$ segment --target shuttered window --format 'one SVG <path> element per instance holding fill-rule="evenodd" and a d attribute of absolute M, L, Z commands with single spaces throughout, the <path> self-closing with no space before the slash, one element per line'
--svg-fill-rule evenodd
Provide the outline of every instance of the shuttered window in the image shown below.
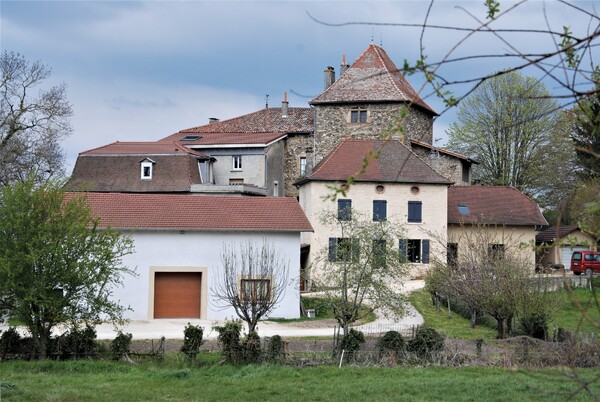
<path fill-rule="evenodd" d="M 352 201 L 348 199 L 338 199 L 338 220 L 341 221 L 350 221 L 352 218 L 351 209 L 352 205 Z"/>
<path fill-rule="evenodd" d="M 408 222 L 411 223 L 421 223 L 422 221 L 422 202 L 420 201 L 409 201 L 408 204 Z"/>
<path fill-rule="evenodd" d="M 405 258 L 405 262 L 417 263 L 421 263 L 428 264 L 430 260 L 430 239 L 400 239 L 399 244 L 400 254 Z"/>
<path fill-rule="evenodd" d="M 387 201 L 383 200 L 374 200 L 373 203 L 373 221 L 379 221 L 377 222 L 385 221 L 387 218 Z"/>

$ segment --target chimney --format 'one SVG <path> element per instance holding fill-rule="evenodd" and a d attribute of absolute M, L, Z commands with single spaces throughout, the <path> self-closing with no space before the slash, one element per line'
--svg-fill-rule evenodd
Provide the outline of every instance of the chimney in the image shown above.
<path fill-rule="evenodd" d="M 212 117 L 210 118 L 209 119 L 209 124 L 213 124 L 219 122 L 219 119 L 217 118 Z"/>
<path fill-rule="evenodd" d="M 340 77 L 350 66 L 346 61 L 346 56 L 347 55 L 343 54 L 342 59 L 342 63 L 340 67 Z"/>
<path fill-rule="evenodd" d="M 324 89 L 326 89 L 332 85 L 335 81 L 335 71 L 333 67 L 332 66 L 328 66 L 326 70 L 324 72 Z"/>
<path fill-rule="evenodd" d="M 287 100 L 287 92 L 284 92 L 284 98 L 282 102 L 282 116 L 283 118 L 287 118 L 288 116 L 288 109 L 289 103 Z"/>

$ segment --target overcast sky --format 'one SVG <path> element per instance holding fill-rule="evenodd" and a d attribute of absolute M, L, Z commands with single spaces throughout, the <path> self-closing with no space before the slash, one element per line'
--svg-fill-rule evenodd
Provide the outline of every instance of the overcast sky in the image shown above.
<path fill-rule="evenodd" d="M 317 23 L 307 15 L 328 23 L 361 22 L 396 23 L 422 23 L 429 5 L 427 1 L 366 2 L 352 1 L 209 2 L 137 1 L 2 1 L 0 5 L 0 46 L 2 50 L 20 52 L 30 61 L 40 60 L 52 68 L 52 83 L 65 82 L 68 86 L 68 98 L 75 111 L 71 120 L 75 132 L 64 143 L 69 174 L 79 152 L 115 141 L 154 141 L 185 128 L 207 123 L 210 116 L 224 119 L 255 111 L 264 107 L 266 93 L 271 106 L 280 106 L 285 90 L 291 106 L 303 107 L 323 90 L 323 70 L 331 64 L 338 73 L 343 53 L 350 64 L 372 43 L 381 44 L 397 65 L 402 68 L 404 60 L 415 61 L 418 56 L 421 31 L 417 28 L 392 26 L 350 25 L 335 27 Z M 559 32 L 566 24 L 577 35 L 585 35 L 590 19 L 582 12 L 555 2 L 531 1 L 516 8 L 493 27 L 546 28 L 546 23 Z M 428 20 L 432 24 L 472 27 L 479 25 L 474 18 L 485 19 L 484 0 L 466 2 L 440 1 L 433 6 Z M 422 42 L 430 62 L 440 60 L 466 33 L 432 29 L 425 32 Z M 450 80 L 492 72 L 516 62 L 512 60 L 487 59 L 448 65 L 441 72 Z M 479 34 L 468 39 L 452 54 L 456 56 L 508 51 L 508 45 L 490 34 Z M 527 53 L 552 50 L 554 45 L 549 35 L 503 34 L 505 39 L 522 51 Z M 451 112 L 440 117 L 434 125 L 434 137 L 445 143 L 445 131 L 456 115 Z M 577 6 L 598 16 L 598 1 L 575 2 Z M 443 104 L 432 96 L 425 100 L 436 110 L 443 111 Z M 421 76 L 409 76 L 409 81 L 418 91 L 422 84 Z M 501 0 L 501 11 L 516 3 Z M 555 83 L 547 82 L 550 91 L 560 92 Z M 539 71 L 528 69 L 526 74 L 539 76 Z M 426 96 L 431 90 L 425 89 L 421 95 Z"/>

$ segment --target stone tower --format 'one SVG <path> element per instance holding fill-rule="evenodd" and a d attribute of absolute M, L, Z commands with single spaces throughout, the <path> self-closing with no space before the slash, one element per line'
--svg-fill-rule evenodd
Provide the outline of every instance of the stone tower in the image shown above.
<path fill-rule="evenodd" d="M 343 138 L 368 139 L 380 139 L 388 132 L 391 138 L 405 141 L 413 139 L 432 144 L 432 122 L 436 112 L 422 100 L 382 48 L 371 44 L 350 67 L 343 63 L 341 75 L 336 82 L 332 66 L 325 69 L 325 91 L 309 102 L 316 109 L 315 156 L 315 164 L 333 150 Z M 400 121 L 401 110 L 409 105 L 407 117 Z M 403 131 L 397 129 L 401 124 Z"/>

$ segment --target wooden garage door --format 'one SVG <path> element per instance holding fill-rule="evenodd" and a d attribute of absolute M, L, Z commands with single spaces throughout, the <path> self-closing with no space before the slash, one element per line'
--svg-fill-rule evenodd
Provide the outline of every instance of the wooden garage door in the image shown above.
<path fill-rule="evenodd" d="M 200 318 L 200 309 L 201 273 L 197 272 L 155 272 L 154 295 L 154 318 Z"/>

